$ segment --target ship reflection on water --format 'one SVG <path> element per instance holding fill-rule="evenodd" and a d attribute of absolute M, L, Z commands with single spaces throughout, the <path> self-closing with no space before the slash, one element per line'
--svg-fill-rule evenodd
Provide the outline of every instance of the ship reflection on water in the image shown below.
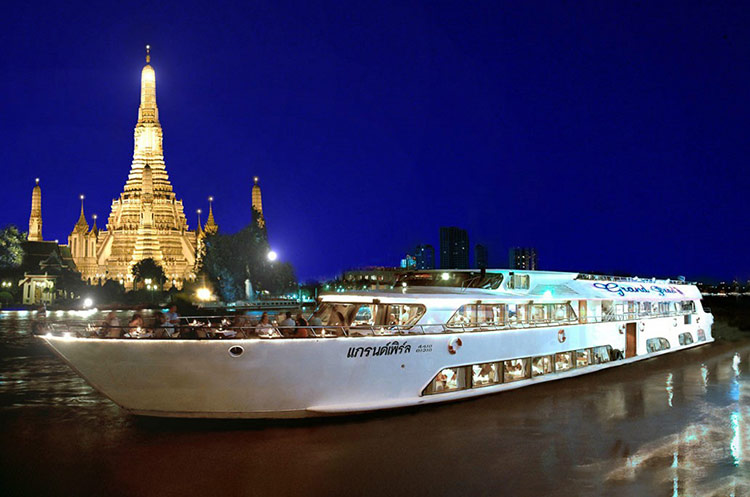
<path fill-rule="evenodd" d="M 0 480 L 8 494 L 43 495 L 275 495 L 386 494 L 615 495 L 750 496 L 750 428 L 750 342 L 718 343 L 591 375 L 541 385 L 459 403 L 353 417 L 291 422 L 241 421 L 213 421 L 137 418 L 126 414 L 96 392 L 30 336 L 30 314 L 1 313 L 0 322 Z M 243 378 L 226 378 L 235 383 Z"/>

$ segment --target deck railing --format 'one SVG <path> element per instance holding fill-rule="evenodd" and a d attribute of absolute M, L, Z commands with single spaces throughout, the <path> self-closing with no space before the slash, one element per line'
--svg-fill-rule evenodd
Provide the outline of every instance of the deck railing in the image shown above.
<path fill-rule="evenodd" d="M 35 334 L 84 338 L 166 339 L 172 338 L 189 339 L 281 339 L 421 335 L 430 334 L 465 333 L 563 326 L 576 324 L 627 321 L 682 316 L 693 313 L 674 311 L 667 314 L 635 315 L 635 313 L 590 315 L 583 319 L 571 318 L 524 321 L 516 321 L 511 318 L 501 322 L 477 323 L 431 323 L 411 325 L 360 325 L 286 326 L 276 323 L 262 324 L 248 322 L 245 318 L 232 320 L 225 316 L 208 316 L 180 318 L 176 325 L 158 324 L 147 326 L 113 326 L 97 323 L 37 322 L 34 330 Z"/>

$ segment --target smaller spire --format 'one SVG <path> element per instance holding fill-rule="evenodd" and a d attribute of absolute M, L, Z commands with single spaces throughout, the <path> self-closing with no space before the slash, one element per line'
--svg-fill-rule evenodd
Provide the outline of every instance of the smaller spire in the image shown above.
<path fill-rule="evenodd" d="M 146 62 L 147 64 L 150 63 L 150 45 L 147 44 L 146 47 Z"/>
<path fill-rule="evenodd" d="M 97 218 L 98 218 L 97 214 L 93 214 L 92 216 L 93 220 L 93 224 L 91 229 L 91 233 L 94 235 L 98 235 Z"/>
<path fill-rule="evenodd" d="M 252 179 L 254 179 L 254 184 L 257 185 L 258 183 L 259 178 L 256 176 Z"/>
<path fill-rule="evenodd" d="M 79 218 L 75 226 L 74 230 L 78 232 L 88 232 L 89 228 L 88 224 L 87 224 L 84 212 L 84 201 L 85 197 L 82 193 L 79 197 L 81 202 L 81 210 Z"/>
<path fill-rule="evenodd" d="M 202 211 L 201 209 L 197 209 L 196 211 L 197 215 L 197 223 L 196 232 L 198 236 L 202 236 L 204 234 L 201 225 L 201 215 Z"/>
<path fill-rule="evenodd" d="M 35 178 L 36 185 L 39 185 L 40 179 L 41 178 L 36 177 L 38 178 Z"/>
<path fill-rule="evenodd" d="M 205 225 L 205 230 L 206 234 L 212 235 L 218 233 L 218 225 L 216 224 L 212 210 L 212 203 L 214 199 L 213 195 L 208 197 L 209 205 L 209 212 L 207 221 Z"/>

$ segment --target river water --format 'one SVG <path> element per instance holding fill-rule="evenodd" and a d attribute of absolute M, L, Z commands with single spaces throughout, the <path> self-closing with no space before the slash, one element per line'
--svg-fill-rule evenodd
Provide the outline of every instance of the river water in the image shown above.
<path fill-rule="evenodd" d="M 5 311 L 0 314 L 0 485 L 3 495 L 239 495 L 511 495 L 568 496 L 572 495 L 697 496 L 749 496 L 750 488 L 750 341 L 717 343 L 607 371 L 462 402 L 341 418 L 276 422 L 136 418 L 125 413 L 85 383 L 30 335 L 31 314 Z M 58 320 L 75 316 L 51 316 Z"/>

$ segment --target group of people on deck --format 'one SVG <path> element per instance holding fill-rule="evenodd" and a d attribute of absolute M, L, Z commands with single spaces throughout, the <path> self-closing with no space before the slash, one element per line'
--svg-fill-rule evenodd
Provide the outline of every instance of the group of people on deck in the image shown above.
<path fill-rule="evenodd" d="M 272 337 L 305 338 L 318 336 L 345 335 L 343 326 L 324 328 L 319 312 L 314 312 L 308 320 L 300 311 L 294 318 L 291 312 L 280 312 L 273 321 L 267 312 L 263 312 L 256 323 L 248 315 L 236 315 L 232 320 L 223 322 L 220 330 L 214 329 L 208 324 L 195 322 L 191 323 L 181 322 L 176 305 L 172 305 L 167 312 L 159 312 L 148 326 L 140 312 L 135 312 L 126 325 L 122 325 L 115 311 L 110 312 L 95 335 L 101 338 L 128 338 L 145 336 L 151 338 L 208 338 L 214 336 L 230 338 Z"/>
<path fill-rule="evenodd" d="M 141 313 L 135 312 L 125 327 L 122 325 L 115 311 L 110 311 L 103 323 L 97 335 L 103 338 L 116 338 L 127 337 L 137 333 L 150 332 L 156 338 L 170 338 L 179 336 L 178 327 L 180 320 L 176 305 L 171 305 L 167 312 L 159 312 L 156 317 L 156 322 L 152 329 L 148 328 Z"/>

